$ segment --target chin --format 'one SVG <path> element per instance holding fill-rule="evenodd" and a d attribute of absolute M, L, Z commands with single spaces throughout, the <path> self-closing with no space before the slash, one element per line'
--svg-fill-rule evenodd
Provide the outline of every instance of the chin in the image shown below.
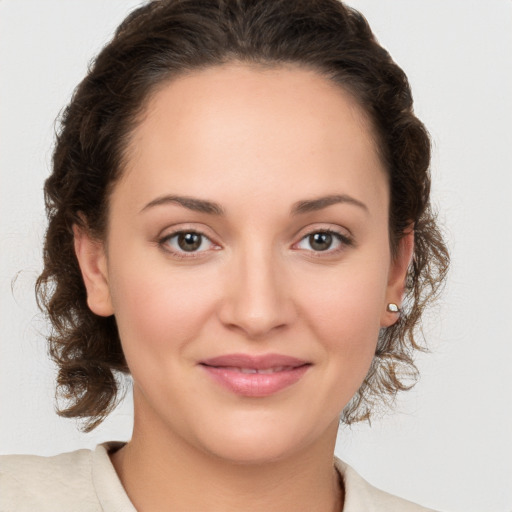
<path fill-rule="evenodd" d="M 230 438 L 222 447 L 217 439 L 215 445 L 210 447 L 210 453 L 218 458 L 222 459 L 226 462 L 243 465 L 258 465 L 281 461 L 293 455 L 297 448 L 289 443 L 280 442 L 275 440 L 251 440 L 239 439 L 234 441 Z"/>
<path fill-rule="evenodd" d="M 272 421 L 253 418 L 252 421 L 230 424 L 224 423 L 216 428 L 212 426 L 207 432 L 207 436 L 202 435 L 199 441 L 203 446 L 204 450 L 216 457 L 237 464 L 261 464 L 275 462 L 291 457 L 303 450 L 318 437 L 318 433 L 305 431 L 290 422 Z"/>

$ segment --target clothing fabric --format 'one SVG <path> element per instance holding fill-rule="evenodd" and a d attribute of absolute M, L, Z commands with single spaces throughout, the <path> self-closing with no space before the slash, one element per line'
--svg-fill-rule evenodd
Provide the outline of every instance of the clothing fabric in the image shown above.
<path fill-rule="evenodd" d="M 113 441 L 98 445 L 95 450 L 82 449 L 50 457 L 30 455 L 8 455 L 0 456 L 0 512 L 136 512 L 135 508 L 128 497 L 107 453 L 116 450 L 123 446 L 123 442 Z M 345 502 L 342 512 L 434 512 L 430 510 L 375 488 L 367 482 L 354 470 L 341 460 L 335 458 L 335 465 L 343 480 L 345 491 Z"/>

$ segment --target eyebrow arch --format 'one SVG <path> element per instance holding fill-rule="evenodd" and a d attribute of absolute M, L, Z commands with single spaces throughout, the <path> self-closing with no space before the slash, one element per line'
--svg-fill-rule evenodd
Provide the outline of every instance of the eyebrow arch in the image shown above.
<path fill-rule="evenodd" d="M 340 203 L 350 204 L 358 207 L 362 209 L 367 213 L 369 212 L 368 207 L 362 202 L 346 194 L 340 195 L 330 195 L 310 200 L 305 200 L 295 203 L 292 208 L 292 215 L 302 214 L 320 210 L 329 206 Z"/>
<path fill-rule="evenodd" d="M 185 196 L 173 195 L 166 195 L 157 198 L 151 201 L 143 207 L 140 213 L 150 208 L 161 205 L 170 204 L 177 204 L 196 212 L 217 215 L 224 215 L 224 209 L 217 203 L 206 200 Z"/>

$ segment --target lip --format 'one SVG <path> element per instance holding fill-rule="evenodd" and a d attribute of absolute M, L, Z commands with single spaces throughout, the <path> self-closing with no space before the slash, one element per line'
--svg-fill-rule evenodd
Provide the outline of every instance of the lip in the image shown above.
<path fill-rule="evenodd" d="M 200 366 L 217 382 L 235 394 L 248 397 L 263 397 L 272 395 L 298 382 L 311 366 L 309 362 L 293 357 L 277 354 L 268 354 L 256 356 L 244 354 L 229 354 L 208 359 L 200 362 Z"/>

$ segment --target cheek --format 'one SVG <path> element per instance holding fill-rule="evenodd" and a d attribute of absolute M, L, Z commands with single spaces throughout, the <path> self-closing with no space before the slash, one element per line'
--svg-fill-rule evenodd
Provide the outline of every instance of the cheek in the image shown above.
<path fill-rule="evenodd" d="M 177 352 L 188 342 L 200 336 L 214 307 L 214 279 L 202 279 L 199 275 L 191 276 L 186 272 L 173 272 L 168 269 L 146 264 L 140 267 L 148 270 L 134 272 L 127 268 L 119 268 L 111 283 L 112 299 L 120 336 L 127 360 L 138 354 L 145 358 L 158 358 L 166 352 Z"/>
<path fill-rule="evenodd" d="M 326 278 L 324 283 L 317 281 L 314 288 L 303 294 L 303 316 L 308 322 L 310 328 L 321 342 L 332 365 L 343 366 L 342 371 L 345 376 L 352 375 L 354 379 L 364 378 L 374 355 L 380 328 L 380 319 L 385 298 L 387 274 L 377 267 L 371 272 L 371 265 L 353 268 L 348 272 Z"/>

